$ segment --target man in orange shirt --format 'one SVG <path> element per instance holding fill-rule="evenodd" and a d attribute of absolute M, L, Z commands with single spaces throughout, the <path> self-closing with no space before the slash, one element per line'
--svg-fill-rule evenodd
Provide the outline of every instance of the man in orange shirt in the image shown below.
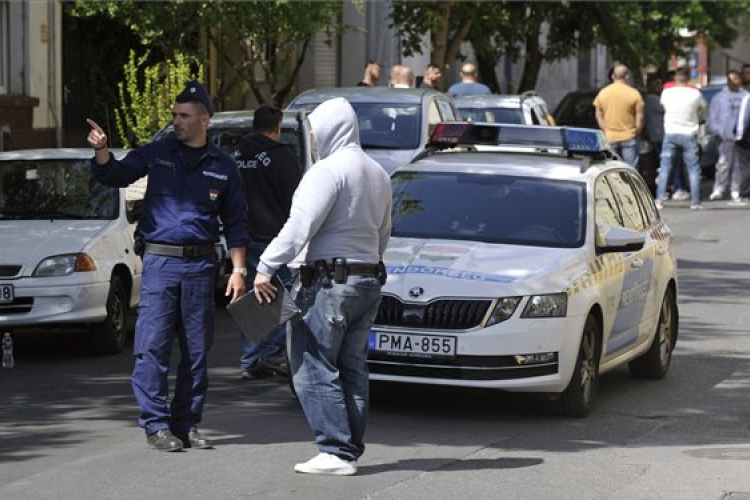
<path fill-rule="evenodd" d="M 596 116 L 599 126 L 604 132 L 613 149 L 621 156 L 624 161 L 633 167 L 637 166 L 639 154 L 638 137 L 641 133 L 644 123 L 644 102 L 639 92 L 627 83 L 628 69 L 625 65 L 617 64 L 613 71 L 613 82 L 602 89 L 598 94 L 593 103 L 596 109 Z"/>

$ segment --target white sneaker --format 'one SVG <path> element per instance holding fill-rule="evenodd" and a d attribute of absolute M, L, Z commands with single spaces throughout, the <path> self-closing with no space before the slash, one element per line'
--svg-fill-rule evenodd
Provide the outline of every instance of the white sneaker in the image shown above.
<path fill-rule="evenodd" d="M 347 461 L 342 459 L 335 455 L 322 452 L 307 462 L 296 464 L 294 468 L 296 472 L 309 474 L 347 476 L 355 475 L 357 472 L 357 465 L 356 461 Z"/>
<path fill-rule="evenodd" d="M 737 199 L 733 199 L 727 203 L 729 204 L 727 205 L 738 206 L 746 206 L 750 205 L 750 199 L 749 199 L 745 197 L 738 197 Z"/>
<path fill-rule="evenodd" d="M 723 193 L 718 191 L 714 191 L 710 194 L 709 199 L 712 201 L 719 200 L 723 198 Z"/>
<path fill-rule="evenodd" d="M 655 200 L 655 204 L 657 208 L 657 209 L 661 210 L 664 208 L 662 200 L 658 199 Z"/>
<path fill-rule="evenodd" d="M 731 194 L 731 200 L 735 202 L 737 202 L 740 200 L 740 196 L 739 192 L 737 192 L 733 191 Z"/>
<path fill-rule="evenodd" d="M 690 194 L 687 192 L 683 190 L 678 190 L 673 194 L 672 199 L 672 200 L 677 201 L 685 201 L 690 199 Z"/>

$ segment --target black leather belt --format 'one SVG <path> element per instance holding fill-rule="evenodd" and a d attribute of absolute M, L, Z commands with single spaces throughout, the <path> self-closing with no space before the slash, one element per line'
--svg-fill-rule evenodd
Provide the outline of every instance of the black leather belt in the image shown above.
<path fill-rule="evenodd" d="M 185 258 L 195 258 L 207 256 L 215 254 L 215 247 L 212 243 L 193 245 L 173 245 L 147 242 L 145 245 L 145 253 L 157 255 Z"/>
<path fill-rule="evenodd" d="M 368 264 L 352 263 L 345 265 L 347 273 L 351 275 L 370 276 L 378 276 L 378 264 Z M 314 264 L 307 264 L 302 266 L 316 273 L 317 274 L 321 267 Z M 327 261 L 326 263 L 332 273 L 334 269 L 334 263 Z"/>
<path fill-rule="evenodd" d="M 354 263 L 352 264 L 347 264 L 346 267 L 348 274 L 352 275 L 371 276 L 378 276 L 378 265 L 374 264 L 360 264 Z"/>

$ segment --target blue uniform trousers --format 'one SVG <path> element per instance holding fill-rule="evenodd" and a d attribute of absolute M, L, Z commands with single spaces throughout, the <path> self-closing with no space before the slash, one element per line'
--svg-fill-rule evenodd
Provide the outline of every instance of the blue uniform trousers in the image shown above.
<path fill-rule="evenodd" d="M 176 433 L 184 433 L 195 428 L 201 420 L 208 385 L 207 366 L 207 354 L 212 341 L 214 326 L 214 308 L 215 256 L 196 259 L 186 259 L 146 254 L 143 261 L 144 267 L 134 350 L 136 360 L 131 382 L 140 411 L 139 425 L 150 435 L 162 429 L 170 429 Z M 173 340 L 176 336 L 179 343 L 181 358 L 178 368 L 174 396 L 168 406 L 168 377 Z"/>

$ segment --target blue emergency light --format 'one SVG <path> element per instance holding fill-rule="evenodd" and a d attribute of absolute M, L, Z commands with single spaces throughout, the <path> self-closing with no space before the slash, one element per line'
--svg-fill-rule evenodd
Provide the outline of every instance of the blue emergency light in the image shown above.
<path fill-rule="evenodd" d="M 550 127 L 468 122 L 445 122 L 438 124 L 430 139 L 429 145 L 438 149 L 448 148 L 463 145 L 477 145 L 519 147 L 539 149 L 560 149 L 572 154 L 588 156 L 610 152 L 610 147 L 602 131 L 594 129 L 563 127 Z"/>

